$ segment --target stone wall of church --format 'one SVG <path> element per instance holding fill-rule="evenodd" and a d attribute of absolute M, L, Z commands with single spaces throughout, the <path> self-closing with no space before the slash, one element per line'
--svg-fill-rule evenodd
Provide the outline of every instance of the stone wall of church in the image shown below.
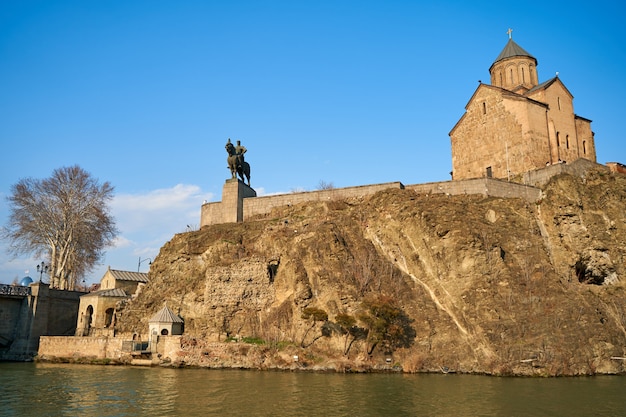
<path fill-rule="evenodd" d="M 581 157 L 577 140 L 577 132 L 574 115 L 573 98 L 559 80 L 557 80 L 544 90 L 540 90 L 530 97 L 544 103 L 548 104 L 548 111 L 547 116 L 550 129 L 551 149 L 551 156 L 550 163 L 556 163 L 560 161 L 572 162 Z"/>
<path fill-rule="evenodd" d="M 591 129 L 591 121 L 577 116 L 575 120 L 576 126 L 577 144 L 579 152 L 579 157 L 587 159 L 593 162 L 597 162 L 594 135 Z"/>
<path fill-rule="evenodd" d="M 523 57 L 517 57 L 504 60 L 494 64 L 490 72 L 492 85 L 512 90 L 521 87 L 528 89 L 538 85 L 538 78 L 535 64 L 533 58 Z"/>
<path fill-rule="evenodd" d="M 549 146 L 545 115 L 545 107 L 532 103 L 513 94 L 503 94 L 501 90 L 483 86 L 478 91 L 466 110 L 465 114 L 451 133 L 453 176 L 453 180 L 488 177 L 507 179 L 512 175 L 524 172 L 544 165 L 548 159 Z M 523 129 L 529 124 L 533 126 L 533 130 Z"/>

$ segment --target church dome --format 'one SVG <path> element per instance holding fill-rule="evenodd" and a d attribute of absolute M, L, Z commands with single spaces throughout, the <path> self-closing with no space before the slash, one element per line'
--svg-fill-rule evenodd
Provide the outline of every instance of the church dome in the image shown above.
<path fill-rule="evenodd" d="M 33 284 L 33 280 L 31 277 L 27 276 L 23 278 L 22 278 L 19 283 L 20 286 L 29 286 L 32 282 Z"/>
<path fill-rule="evenodd" d="M 535 58 L 521 47 L 515 42 L 510 38 L 504 48 L 495 60 L 492 66 L 501 61 L 509 58 L 516 57 L 526 57 L 530 58 L 536 62 L 536 58 Z"/>
<path fill-rule="evenodd" d="M 489 69 L 492 85 L 522 94 L 527 91 L 538 85 L 538 76 L 536 70 L 537 62 L 536 58 L 531 55 L 510 38 L 508 42 Z"/>

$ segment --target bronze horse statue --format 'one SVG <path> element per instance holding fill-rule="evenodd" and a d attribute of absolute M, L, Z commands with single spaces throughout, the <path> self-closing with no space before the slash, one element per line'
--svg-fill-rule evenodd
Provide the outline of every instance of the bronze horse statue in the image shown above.
<path fill-rule="evenodd" d="M 225 147 L 228 154 L 227 160 L 228 166 L 230 170 L 233 179 L 237 178 L 237 174 L 241 179 L 245 184 L 244 175 L 247 180 L 247 185 L 250 186 L 250 166 L 244 159 L 243 155 L 236 152 L 235 146 L 229 141 Z"/>

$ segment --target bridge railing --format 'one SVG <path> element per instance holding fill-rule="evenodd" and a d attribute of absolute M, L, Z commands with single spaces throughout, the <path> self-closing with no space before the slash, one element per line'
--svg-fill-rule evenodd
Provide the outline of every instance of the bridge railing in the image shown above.
<path fill-rule="evenodd" d="M 0 296 L 4 295 L 7 296 L 27 296 L 31 295 L 31 291 L 30 287 L 26 286 L 19 286 L 3 284 L 0 284 Z"/>

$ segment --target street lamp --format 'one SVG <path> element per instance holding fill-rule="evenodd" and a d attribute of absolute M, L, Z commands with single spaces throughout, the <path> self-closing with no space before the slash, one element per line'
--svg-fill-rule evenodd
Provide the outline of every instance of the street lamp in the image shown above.
<path fill-rule="evenodd" d="M 151 258 L 146 258 L 142 260 L 140 256 L 139 258 L 138 265 L 138 272 L 140 271 L 140 267 L 143 262 L 148 261 L 150 266 L 152 262 Z"/>
<path fill-rule="evenodd" d="M 40 278 L 39 282 L 41 283 L 42 281 L 42 277 L 44 273 L 48 273 L 49 267 L 49 265 L 45 265 L 45 264 L 42 260 L 41 264 L 36 267 L 38 273 L 40 273 Z"/>

